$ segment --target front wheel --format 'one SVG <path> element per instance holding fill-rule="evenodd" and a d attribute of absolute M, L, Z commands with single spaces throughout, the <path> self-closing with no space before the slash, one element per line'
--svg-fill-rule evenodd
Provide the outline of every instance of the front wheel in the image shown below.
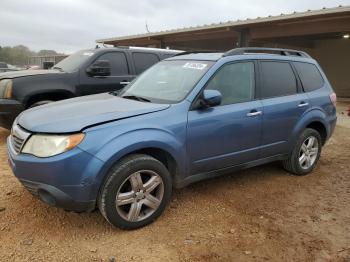
<path fill-rule="evenodd" d="M 300 136 L 291 154 L 288 159 L 283 161 L 284 168 L 289 172 L 296 175 L 306 175 L 310 173 L 315 167 L 320 157 L 322 146 L 322 141 L 320 135 L 315 129 L 306 128 Z"/>
<path fill-rule="evenodd" d="M 161 215 L 170 199 L 172 191 L 172 184 L 171 177 L 166 167 L 159 161 L 151 156 L 138 154 L 128 156 L 123 159 L 113 167 L 100 191 L 98 203 L 99 209 L 108 222 L 117 227 L 124 229 L 135 229 L 149 224 Z"/>

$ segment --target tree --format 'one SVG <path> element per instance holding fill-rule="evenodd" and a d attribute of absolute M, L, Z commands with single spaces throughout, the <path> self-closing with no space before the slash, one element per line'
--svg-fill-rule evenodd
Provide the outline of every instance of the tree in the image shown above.
<path fill-rule="evenodd" d="M 29 57 L 37 55 L 45 56 L 48 55 L 57 55 L 57 52 L 53 50 L 41 50 L 37 53 L 33 51 L 32 51 L 27 47 L 23 45 L 20 45 L 12 47 L 6 46 L 0 46 L 0 61 L 3 62 L 14 65 L 21 66 L 27 65 Z"/>
<path fill-rule="evenodd" d="M 41 50 L 36 54 L 39 56 L 48 56 L 57 55 L 57 52 L 53 50 Z"/>

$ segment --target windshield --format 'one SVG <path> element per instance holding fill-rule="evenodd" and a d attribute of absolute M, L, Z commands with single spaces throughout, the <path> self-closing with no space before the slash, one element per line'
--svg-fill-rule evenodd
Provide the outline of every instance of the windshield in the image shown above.
<path fill-rule="evenodd" d="M 119 93 L 119 96 L 127 98 L 133 97 L 150 100 L 150 102 L 161 103 L 175 103 L 183 100 L 214 62 L 206 61 L 193 61 L 172 60 L 168 61 L 163 61 L 158 63 L 146 71 Z"/>
<path fill-rule="evenodd" d="M 84 50 L 75 53 L 69 56 L 58 63 L 52 68 L 55 69 L 60 69 L 66 72 L 73 72 L 79 69 L 81 65 L 89 59 L 94 53 L 93 51 L 88 50 Z"/>

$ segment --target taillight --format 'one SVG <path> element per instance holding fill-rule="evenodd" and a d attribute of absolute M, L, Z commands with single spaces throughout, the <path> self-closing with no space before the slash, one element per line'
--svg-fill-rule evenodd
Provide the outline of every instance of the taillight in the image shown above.
<path fill-rule="evenodd" d="M 336 93 L 335 94 L 334 92 L 330 94 L 330 99 L 334 106 L 336 107 L 337 98 Z"/>

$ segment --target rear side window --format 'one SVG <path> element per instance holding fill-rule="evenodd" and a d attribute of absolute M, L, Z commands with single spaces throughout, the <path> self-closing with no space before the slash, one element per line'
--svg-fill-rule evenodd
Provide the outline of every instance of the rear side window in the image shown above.
<path fill-rule="evenodd" d="M 313 91 L 322 87 L 324 83 L 324 81 L 318 69 L 314 64 L 299 62 L 294 62 L 294 65 L 297 71 L 303 86 L 305 92 L 308 92 Z"/>
<path fill-rule="evenodd" d="M 261 89 L 261 97 L 264 98 L 283 96 L 295 94 L 297 93 L 297 84 L 295 75 L 290 64 L 286 62 L 265 61 L 260 63 L 261 65 L 261 80 L 262 84 Z"/>
<path fill-rule="evenodd" d="M 157 55 L 148 53 L 133 53 L 133 57 L 136 71 L 137 75 L 141 73 L 159 61 L 159 59 Z"/>
<path fill-rule="evenodd" d="M 107 60 L 110 62 L 111 68 L 111 76 L 119 76 L 128 75 L 128 67 L 126 57 L 124 53 L 120 52 L 110 52 L 102 55 L 97 59 L 100 60 Z"/>

